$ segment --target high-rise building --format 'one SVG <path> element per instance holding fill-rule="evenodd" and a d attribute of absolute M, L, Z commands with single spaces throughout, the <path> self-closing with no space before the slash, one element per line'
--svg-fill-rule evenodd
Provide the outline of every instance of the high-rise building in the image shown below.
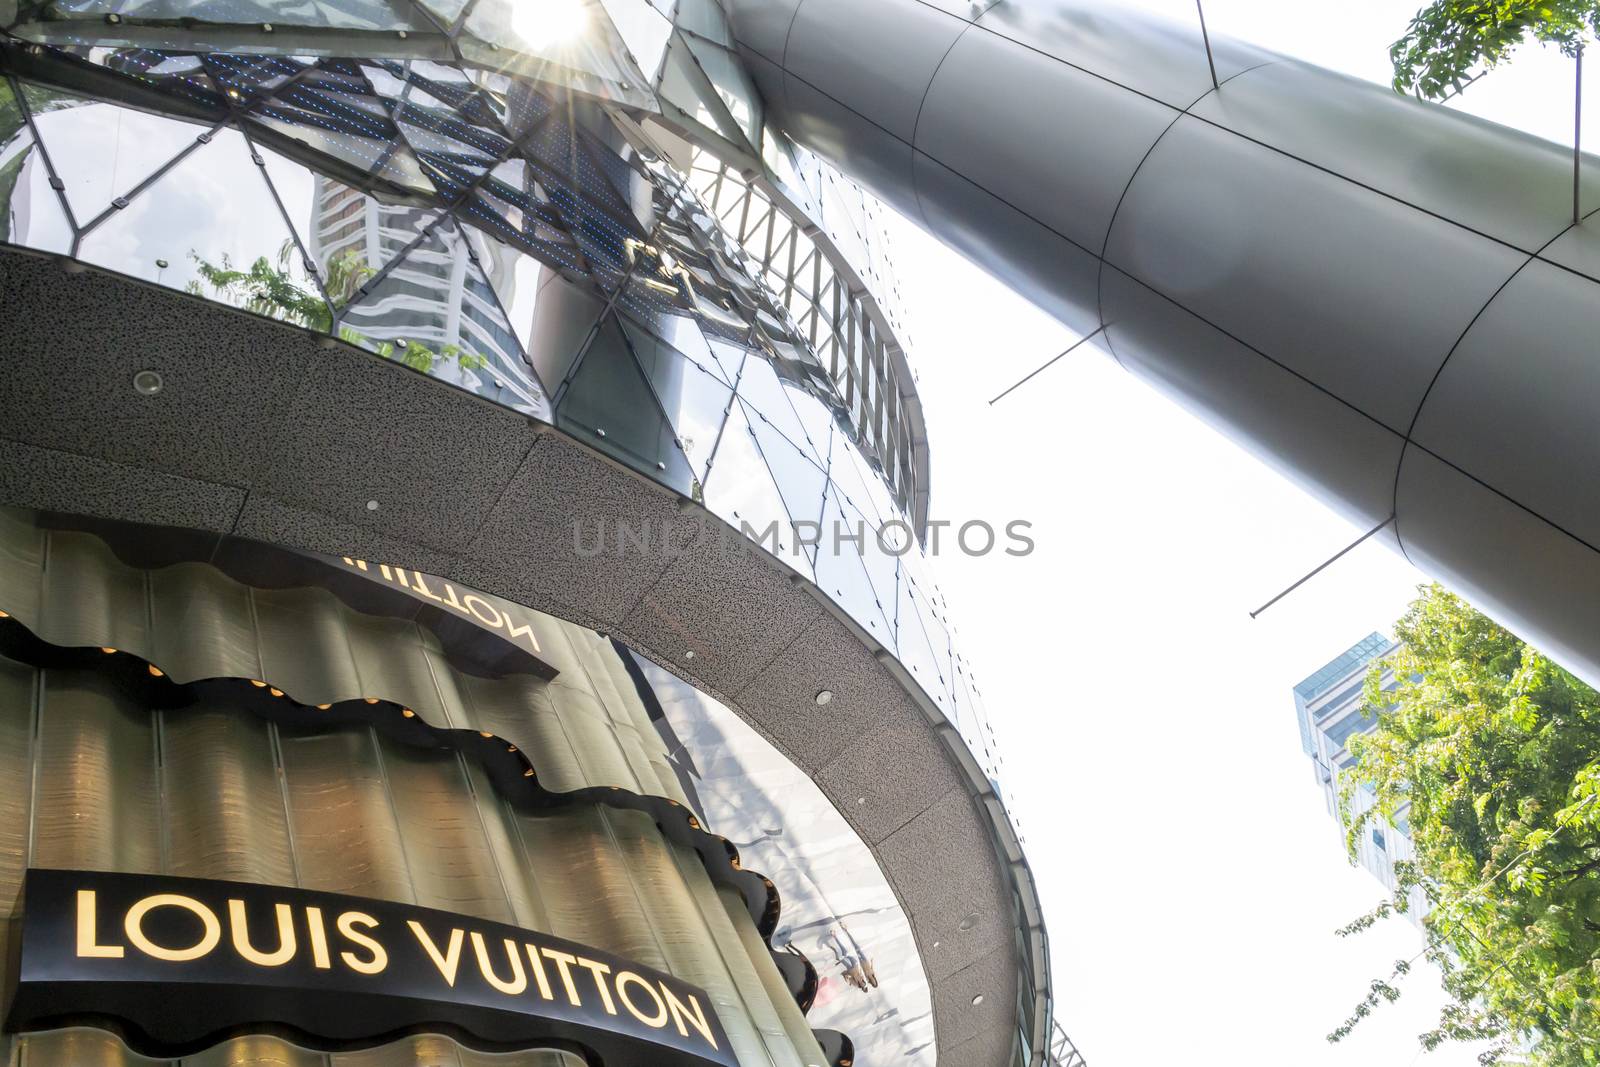
<path fill-rule="evenodd" d="M 1365 699 L 1366 680 L 1373 664 L 1392 655 L 1400 646 L 1380 633 L 1372 633 L 1294 686 L 1294 703 L 1303 752 L 1311 759 L 1315 778 L 1324 795 L 1328 812 L 1338 825 L 1340 846 L 1348 848 L 1348 825 L 1342 805 L 1345 776 L 1359 761 L 1350 750 L 1350 739 L 1373 731 L 1378 721 Z M 1404 808 L 1391 820 L 1378 820 L 1353 841 L 1357 861 L 1393 893 L 1397 886 L 1395 865 L 1415 857 Z M 1376 798 L 1366 787 L 1356 787 L 1351 795 L 1352 815 L 1368 810 Z M 1417 923 L 1426 912 L 1426 900 L 1419 889 L 1410 891 L 1408 916 Z M 1396 684 L 1392 671 L 1384 670 L 1382 688 L 1392 690 Z"/>

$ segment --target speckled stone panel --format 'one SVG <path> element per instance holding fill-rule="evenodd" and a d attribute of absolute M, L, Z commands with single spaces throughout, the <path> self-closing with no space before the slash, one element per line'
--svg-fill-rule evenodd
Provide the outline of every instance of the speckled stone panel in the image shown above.
<path fill-rule="evenodd" d="M 57 261 L 7 250 L 0 257 L 0 286 L 7 308 L 26 312 L 8 315 L 0 340 L 0 436 L 214 482 L 244 484 L 275 456 L 279 439 L 294 427 L 288 416 L 292 390 L 284 385 L 299 380 L 303 360 L 316 344 L 304 331 L 239 313 L 202 299 L 129 282 L 96 272 L 68 273 Z M 154 368 L 166 384 L 156 396 L 139 395 L 131 385 L 135 372 Z"/>
<path fill-rule="evenodd" d="M 985 833 L 980 813 L 965 788 L 958 787 L 879 844 L 879 857 L 887 874 L 892 878 L 917 929 L 919 943 L 926 945 L 924 964 L 932 976 L 942 979 L 972 964 L 1011 937 L 1014 918 L 1009 907 L 997 912 L 994 902 L 1005 897 L 1005 887 L 993 856 L 985 856 L 971 845 Z"/>
<path fill-rule="evenodd" d="M 965 968 L 935 982 L 933 1001 L 936 1032 L 941 1049 L 940 1063 L 967 1065 L 1003 1063 L 1013 1041 L 1017 987 L 1014 951 L 1007 945 L 1002 945 Z M 963 1058 L 960 1049 L 966 1049 L 973 1058 Z M 973 998 L 982 995 L 981 1004 L 972 1004 Z"/>
<path fill-rule="evenodd" d="M 110 462 L 0 437 L 0 500 L 12 505 L 223 533 L 231 530 L 246 495 L 238 488 Z"/>
<path fill-rule="evenodd" d="M 672 657 L 672 662 L 693 672 L 710 690 L 737 694 L 787 649 L 823 609 L 761 550 L 718 519 L 705 515 L 704 528 L 685 554 L 671 564 L 635 607 L 621 626 L 647 647 Z"/>
<path fill-rule="evenodd" d="M 435 548 L 462 546 L 476 534 L 514 472 L 521 466 L 536 437 L 525 416 L 439 382 L 409 368 L 393 365 L 341 344 L 305 362 L 287 424 L 281 428 L 272 462 L 264 464 L 255 483 L 257 491 L 334 516 L 356 518 Z M 367 512 L 367 502 L 376 500 L 379 509 Z"/>
<path fill-rule="evenodd" d="M 780 657 L 771 662 L 742 689 L 736 692 L 736 702 L 748 709 L 767 735 L 779 743 L 792 758 L 806 766 L 821 767 L 877 728 L 888 718 L 919 714 L 906 692 L 875 659 L 861 654 L 862 643 L 849 626 L 827 611 L 819 609 L 818 615 Z M 834 695 L 825 708 L 815 705 L 816 694 L 825 689 Z"/>
<path fill-rule="evenodd" d="M 885 709 L 884 721 L 877 729 L 854 740 L 836 757 L 811 775 L 835 801 L 842 813 L 868 845 L 878 845 L 953 789 L 965 787 L 965 782 L 927 718 L 908 701 L 906 706 Z"/>

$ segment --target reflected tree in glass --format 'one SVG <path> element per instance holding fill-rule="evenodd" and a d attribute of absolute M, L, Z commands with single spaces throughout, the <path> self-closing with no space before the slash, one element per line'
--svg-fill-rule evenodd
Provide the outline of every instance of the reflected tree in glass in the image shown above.
<path fill-rule="evenodd" d="M 335 327 L 333 309 L 322 293 L 305 288 L 290 276 L 291 259 L 297 250 L 291 240 L 281 246 L 275 263 L 259 256 L 246 270 L 235 269 L 225 254 L 216 264 L 191 251 L 197 272 L 218 296 L 248 311 L 329 334 Z M 435 351 L 416 340 L 384 341 L 375 344 L 359 332 L 341 323 L 337 332 L 342 340 L 365 347 L 422 373 L 432 373 L 438 362 L 453 360 L 464 370 L 476 370 L 488 367 L 490 359 L 451 342 Z M 341 305 L 349 302 L 368 279 L 378 273 L 352 248 L 328 261 L 325 284 L 329 299 Z M 205 297 L 204 287 L 197 280 L 186 287 L 192 294 Z"/>

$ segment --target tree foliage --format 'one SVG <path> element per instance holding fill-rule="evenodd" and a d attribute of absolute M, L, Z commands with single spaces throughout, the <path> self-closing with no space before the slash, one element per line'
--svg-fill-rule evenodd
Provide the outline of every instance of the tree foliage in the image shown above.
<path fill-rule="evenodd" d="M 1357 763 L 1341 780 L 1341 796 L 1352 853 L 1364 830 L 1376 821 L 1408 821 L 1416 860 L 1398 865 L 1396 897 L 1339 932 L 1349 935 L 1406 906 L 1413 887 L 1421 890 L 1429 904 L 1423 954 L 1440 965 L 1451 1001 L 1421 1041 L 1429 1049 L 1451 1040 L 1496 1039 L 1482 1062 L 1518 1061 L 1545 1067 L 1600 1065 L 1600 694 L 1438 585 L 1426 586 L 1396 627 L 1402 650 L 1370 671 L 1366 686 L 1366 708 L 1380 709 L 1375 730 L 1350 740 Z M 1336 1041 L 1383 1000 L 1399 995 L 1387 981 L 1378 981 L 1352 1017 L 1329 1037 Z M 1399 688 L 1383 692 L 1384 668 L 1392 669 Z M 1401 961 L 1391 979 L 1404 975 L 1413 961 Z M 1362 803 L 1363 786 L 1377 801 Z"/>
<path fill-rule="evenodd" d="M 1395 90 L 1434 100 L 1444 100 L 1462 91 L 1468 83 L 1507 60 L 1518 46 L 1531 40 L 1558 46 L 1566 54 L 1575 55 L 1585 39 L 1593 39 L 1600 30 L 1600 0 L 1435 0 L 1414 16 L 1405 35 L 1391 46 Z"/>
<path fill-rule="evenodd" d="M 334 309 L 321 293 L 301 286 L 288 272 L 295 244 L 287 240 L 279 250 L 276 265 L 263 255 L 242 270 L 235 268 L 225 254 L 215 264 L 192 252 L 196 273 L 219 295 L 256 314 L 291 322 L 321 332 L 332 332 L 335 324 Z M 337 330 L 341 339 L 371 349 L 385 359 L 391 359 L 424 373 L 432 373 L 438 361 L 454 360 L 462 370 L 479 370 L 490 365 L 487 357 L 450 343 L 435 351 L 418 340 L 373 341 L 342 323 Z M 324 283 L 329 299 L 341 307 L 353 299 L 362 285 L 377 272 L 352 249 L 329 262 Z M 188 288 L 197 295 L 205 295 L 202 285 L 193 281 Z"/>

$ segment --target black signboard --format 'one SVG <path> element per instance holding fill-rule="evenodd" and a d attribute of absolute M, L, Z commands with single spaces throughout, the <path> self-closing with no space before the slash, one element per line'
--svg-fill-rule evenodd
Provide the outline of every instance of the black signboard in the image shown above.
<path fill-rule="evenodd" d="M 158 1055 L 180 1055 L 248 1029 L 293 1030 L 328 1048 L 371 1044 L 404 1033 L 438 1029 L 486 1049 L 562 1045 L 580 1049 L 594 1062 L 621 1067 L 647 1063 L 667 1067 L 737 1066 L 727 1038 L 705 991 L 638 964 L 553 936 L 426 908 L 354 897 L 245 883 L 111 873 L 32 869 L 25 876 L 19 969 L 7 1029 L 22 1032 L 91 1019 L 109 1020 L 137 1046 Z"/>

